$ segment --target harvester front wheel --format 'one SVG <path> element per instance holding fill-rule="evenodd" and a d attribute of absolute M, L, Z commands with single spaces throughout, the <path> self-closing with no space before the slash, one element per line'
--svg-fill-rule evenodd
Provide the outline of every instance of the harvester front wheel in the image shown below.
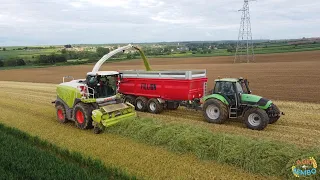
<path fill-rule="evenodd" d="M 157 99 L 153 98 L 151 99 L 149 99 L 147 107 L 148 107 L 148 110 L 150 113 L 157 114 L 161 113 L 163 110 L 163 106 Z"/>
<path fill-rule="evenodd" d="M 77 127 L 81 129 L 87 129 L 92 128 L 92 120 L 91 116 L 92 114 L 92 110 L 93 110 L 91 106 L 87 104 L 81 103 L 79 103 L 74 106 L 73 116 L 73 120 L 74 118 Z"/>
<path fill-rule="evenodd" d="M 253 130 L 262 130 L 266 128 L 269 122 L 269 118 L 267 112 L 263 110 L 258 108 L 252 108 L 246 111 L 244 117 L 246 127 Z"/>
<path fill-rule="evenodd" d="M 56 103 L 55 107 L 56 107 L 57 120 L 61 123 L 67 123 L 68 121 L 67 117 L 66 116 L 66 111 L 64 106 L 60 103 Z"/>
<path fill-rule="evenodd" d="M 141 111 L 143 112 L 147 110 L 148 99 L 144 97 L 140 97 L 142 96 L 138 97 L 135 101 L 135 107 L 137 111 Z"/>
<path fill-rule="evenodd" d="M 228 110 L 227 105 L 216 99 L 210 99 L 206 101 L 203 107 L 203 115 L 209 123 L 213 123 L 220 124 L 224 123 L 228 118 Z"/>

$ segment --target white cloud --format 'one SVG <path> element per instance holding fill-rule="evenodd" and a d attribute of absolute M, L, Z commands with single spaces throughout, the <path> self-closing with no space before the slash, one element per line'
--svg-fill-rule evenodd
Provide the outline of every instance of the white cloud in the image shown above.
<path fill-rule="evenodd" d="M 57 0 L 53 1 L 43 0 L 26 1 L 22 0 L 1 0 L 0 13 L 0 46 L 6 45 L 51 44 L 78 43 L 104 43 L 127 42 L 144 42 L 186 40 L 210 40 L 237 39 L 241 12 L 236 11 L 243 5 L 243 0 L 174 0 Z M 270 38 L 274 39 L 287 38 L 299 38 L 305 36 L 320 36 L 318 29 L 320 28 L 320 2 L 309 0 L 300 1 L 294 0 L 261 0 L 250 3 L 252 29 L 254 38 Z"/>

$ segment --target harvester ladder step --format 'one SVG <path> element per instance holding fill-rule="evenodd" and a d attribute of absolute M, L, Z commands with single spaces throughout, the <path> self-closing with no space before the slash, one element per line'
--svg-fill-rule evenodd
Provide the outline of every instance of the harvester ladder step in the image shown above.
<path fill-rule="evenodd" d="M 238 108 L 234 107 L 230 107 L 229 112 L 229 118 L 237 118 L 237 114 Z"/>

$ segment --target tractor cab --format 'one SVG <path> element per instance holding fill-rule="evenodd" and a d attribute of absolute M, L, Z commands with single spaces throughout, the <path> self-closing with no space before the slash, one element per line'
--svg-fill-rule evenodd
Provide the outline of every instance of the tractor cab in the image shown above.
<path fill-rule="evenodd" d="M 240 79 L 234 78 L 222 78 L 224 79 L 219 79 L 215 80 L 215 86 L 212 93 L 214 94 L 218 94 L 224 97 L 230 105 L 235 106 L 239 106 L 241 103 L 241 95 L 244 94 L 251 94 L 251 91 L 250 91 L 247 79 L 239 78 Z"/>
<path fill-rule="evenodd" d="M 87 87 L 88 85 L 89 94 L 95 95 L 94 96 L 94 98 L 106 98 L 114 96 L 117 94 L 118 82 L 119 76 L 120 76 L 119 72 L 115 71 L 99 71 L 95 74 L 91 72 L 87 73 L 86 81 Z"/>

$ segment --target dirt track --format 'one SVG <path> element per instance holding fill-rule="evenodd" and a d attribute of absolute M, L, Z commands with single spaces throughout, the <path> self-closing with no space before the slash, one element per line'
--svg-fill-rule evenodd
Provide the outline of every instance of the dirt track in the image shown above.
<path fill-rule="evenodd" d="M 312 51 L 308 52 L 286 53 L 279 54 L 259 55 L 256 58 L 256 63 L 245 64 L 233 64 L 233 57 L 215 57 L 193 58 L 160 58 L 150 59 L 151 67 L 156 70 L 179 69 L 207 69 L 208 77 L 209 78 L 208 89 L 212 89 L 214 79 L 221 77 L 244 77 L 249 79 L 253 93 L 275 100 L 285 100 L 309 102 L 313 102 L 320 103 L 320 51 Z M 90 72 L 94 65 L 82 65 L 78 66 L 56 67 L 33 69 L 10 70 L 0 71 L 0 80 L 9 81 L 54 83 L 58 83 L 62 81 L 62 77 L 66 75 L 71 75 L 77 78 L 85 78 L 86 72 Z M 144 69 L 142 60 L 133 60 L 131 61 L 105 64 L 101 69 L 105 70 Z"/>

